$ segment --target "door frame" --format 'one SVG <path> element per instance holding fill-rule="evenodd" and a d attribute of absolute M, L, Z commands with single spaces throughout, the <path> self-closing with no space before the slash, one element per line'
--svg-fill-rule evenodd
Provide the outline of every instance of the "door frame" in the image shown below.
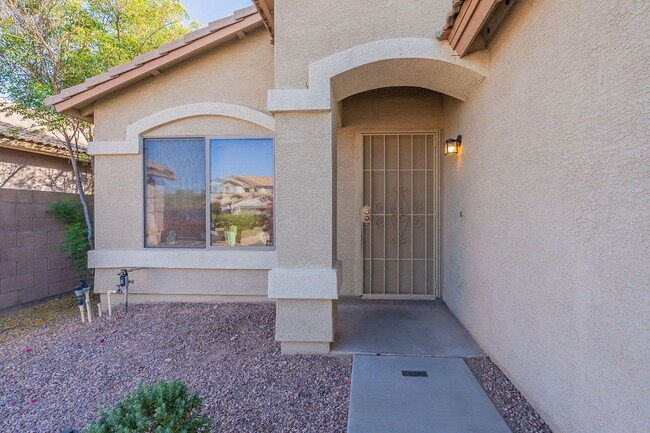
<path fill-rule="evenodd" d="M 355 193 L 356 213 L 355 220 L 355 258 L 354 281 L 354 294 L 365 299 L 423 300 L 431 300 L 442 299 L 442 178 L 442 149 L 441 145 L 442 129 L 409 129 L 405 128 L 395 129 L 383 129 L 360 129 L 355 132 L 354 144 Z M 363 158 L 363 135 L 396 135 L 400 134 L 405 135 L 416 134 L 425 134 L 434 135 L 434 148 L 436 153 L 434 174 L 436 182 L 434 196 L 436 198 L 434 206 L 435 223 L 434 228 L 434 253 L 436 257 L 434 268 L 436 273 L 434 295 L 363 294 L 364 265 L 363 250 L 363 233 L 362 214 L 364 185 Z"/>

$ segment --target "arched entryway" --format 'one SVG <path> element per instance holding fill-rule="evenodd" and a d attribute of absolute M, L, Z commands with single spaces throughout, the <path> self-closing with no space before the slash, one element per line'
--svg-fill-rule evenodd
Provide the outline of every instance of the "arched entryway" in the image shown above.
<path fill-rule="evenodd" d="M 277 317 L 276 336 L 285 352 L 326 352 L 334 338 L 336 323 L 336 302 L 345 279 L 339 253 L 338 242 L 351 240 L 345 233 L 339 236 L 338 230 L 349 228 L 337 221 L 340 216 L 338 194 L 347 194 L 346 187 L 340 188 L 338 163 L 340 131 L 345 129 L 346 101 L 376 89 L 415 88 L 415 92 L 447 95 L 462 100 L 468 97 L 485 76 L 485 64 L 480 61 L 458 59 L 446 45 L 434 40 L 409 38 L 373 42 L 348 49 L 313 63 L 310 67 L 309 87 L 305 89 L 277 89 L 269 92 L 269 110 L 274 112 L 276 120 L 277 249 L 278 267 L 269 273 L 269 297 L 277 300 Z M 414 149 L 413 138 L 440 141 L 439 128 L 434 125 L 417 130 L 415 124 L 405 121 L 394 136 L 399 141 L 401 134 L 411 140 L 404 148 Z M 391 132 L 377 128 L 374 133 Z"/>

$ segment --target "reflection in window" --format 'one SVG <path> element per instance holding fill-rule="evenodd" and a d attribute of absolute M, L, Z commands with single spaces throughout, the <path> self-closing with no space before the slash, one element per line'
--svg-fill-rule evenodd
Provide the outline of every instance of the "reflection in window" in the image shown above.
<path fill-rule="evenodd" d="M 145 197 L 145 247 L 205 247 L 206 232 L 205 209 L 205 139 L 147 139 L 144 144 L 146 184 Z"/>
<path fill-rule="evenodd" d="M 273 139 L 212 139 L 210 143 L 210 230 L 211 246 L 272 246 L 273 220 Z"/>

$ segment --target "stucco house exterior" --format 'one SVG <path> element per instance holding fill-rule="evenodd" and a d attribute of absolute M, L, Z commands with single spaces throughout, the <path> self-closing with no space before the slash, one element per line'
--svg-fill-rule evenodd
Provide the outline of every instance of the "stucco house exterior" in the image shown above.
<path fill-rule="evenodd" d="M 638 432 L 647 427 L 650 383 L 650 89 L 649 3 L 636 1 L 553 2 L 548 0 L 483 0 L 343 1 L 253 0 L 254 5 L 49 99 L 58 111 L 95 123 L 95 141 L 88 146 L 95 160 L 96 248 L 88 257 L 96 272 L 96 290 L 102 294 L 114 287 L 120 267 L 140 267 L 129 301 L 274 301 L 277 306 L 276 337 L 285 353 L 325 353 L 336 336 L 337 298 L 347 295 L 405 300 L 441 298 L 485 350 L 525 394 L 557 432 Z"/>

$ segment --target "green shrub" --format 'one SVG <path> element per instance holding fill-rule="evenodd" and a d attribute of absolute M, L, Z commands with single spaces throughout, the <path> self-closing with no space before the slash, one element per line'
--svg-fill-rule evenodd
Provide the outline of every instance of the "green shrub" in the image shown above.
<path fill-rule="evenodd" d="M 237 226 L 239 231 L 248 230 L 261 226 L 262 221 L 262 217 L 258 215 L 244 214 L 228 214 L 218 215 L 212 214 L 212 221 L 214 228 L 223 228 L 231 226 Z"/>
<path fill-rule="evenodd" d="M 201 412 L 202 402 L 198 393 L 190 395 L 187 386 L 181 381 L 161 381 L 149 386 L 142 384 L 134 391 L 108 410 L 100 410 L 99 420 L 93 422 L 84 429 L 83 433 L 193 433 L 208 432 L 211 424 L 208 418 Z"/>
<path fill-rule="evenodd" d="M 73 262 L 73 267 L 82 274 L 82 277 L 88 277 L 90 273 L 87 266 L 87 253 L 89 249 L 89 243 L 87 237 L 88 232 L 84 217 L 83 210 L 81 203 L 68 199 L 63 200 L 53 203 L 48 210 L 49 213 L 63 222 L 66 240 L 62 248 L 69 253 L 69 257 Z"/>

